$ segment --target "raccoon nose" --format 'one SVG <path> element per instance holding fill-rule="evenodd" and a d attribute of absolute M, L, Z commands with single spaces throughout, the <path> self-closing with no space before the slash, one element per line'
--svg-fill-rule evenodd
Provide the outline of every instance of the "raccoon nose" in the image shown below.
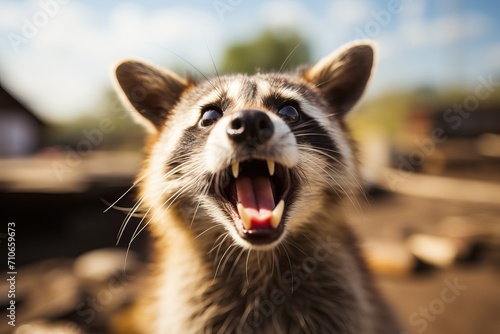
<path fill-rule="evenodd" d="M 245 142 L 249 144 L 263 144 L 269 140 L 274 133 L 274 126 L 270 118 L 265 112 L 258 110 L 242 110 L 235 114 L 228 125 L 227 132 L 230 139 L 237 143 L 241 143 Z"/>

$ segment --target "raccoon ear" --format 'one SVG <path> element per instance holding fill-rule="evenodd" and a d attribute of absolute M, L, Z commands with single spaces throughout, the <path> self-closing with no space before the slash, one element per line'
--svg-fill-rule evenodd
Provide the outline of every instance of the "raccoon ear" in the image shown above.
<path fill-rule="evenodd" d="M 137 60 L 127 60 L 118 64 L 115 69 L 117 90 L 122 92 L 121 96 L 125 103 L 129 104 L 139 113 L 141 119 L 148 129 L 155 133 L 161 128 L 168 116 L 169 111 L 173 108 L 188 85 L 188 82 L 171 72 Z"/>
<path fill-rule="evenodd" d="M 304 75 L 305 79 L 317 87 L 321 93 L 333 108 L 343 116 L 355 105 L 362 95 L 372 72 L 374 53 L 372 45 L 367 42 L 354 42 L 343 47 L 324 58 L 305 72 Z"/>

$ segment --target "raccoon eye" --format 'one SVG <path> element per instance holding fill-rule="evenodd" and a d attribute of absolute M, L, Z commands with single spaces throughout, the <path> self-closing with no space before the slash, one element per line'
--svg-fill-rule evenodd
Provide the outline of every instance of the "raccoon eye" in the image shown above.
<path fill-rule="evenodd" d="M 201 127 L 205 127 L 213 125 L 216 121 L 222 117 L 222 113 L 217 110 L 211 109 L 204 112 L 201 119 L 199 123 Z"/>
<path fill-rule="evenodd" d="M 294 107 L 290 105 L 286 105 L 281 108 L 278 112 L 278 114 L 285 122 L 290 123 L 295 123 L 299 121 L 300 119 L 300 114 L 298 110 Z"/>

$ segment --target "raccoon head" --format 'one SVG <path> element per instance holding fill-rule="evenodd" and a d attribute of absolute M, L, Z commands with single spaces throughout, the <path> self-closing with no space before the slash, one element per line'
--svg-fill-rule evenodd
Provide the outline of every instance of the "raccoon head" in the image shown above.
<path fill-rule="evenodd" d="M 226 75 L 200 81 L 183 79 L 173 73 L 141 61 L 127 60 L 116 66 L 117 88 L 122 91 L 124 100 L 132 106 L 139 118 L 155 135 L 141 180 L 142 190 L 141 204 L 145 205 L 151 220 L 159 229 L 168 229 L 170 222 L 159 219 L 165 212 L 174 210 L 186 231 L 193 231 L 193 236 L 225 234 L 231 235 L 235 242 L 246 248 L 272 248 L 291 233 L 297 233 L 317 223 L 314 218 L 324 214 L 336 214 L 336 203 L 353 193 L 357 181 L 355 159 L 344 125 L 344 118 L 361 96 L 370 77 L 373 61 L 373 48 L 369 43 L 357 42 L 346 46 L 326 57 L 313 66 L 290 73 L 275 73 L 248 75 Z"/>

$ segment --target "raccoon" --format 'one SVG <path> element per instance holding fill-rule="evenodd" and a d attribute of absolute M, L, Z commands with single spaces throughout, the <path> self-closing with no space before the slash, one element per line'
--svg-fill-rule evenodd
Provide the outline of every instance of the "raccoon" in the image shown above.
<path fill-rule="evenodd" d="M 144 223 L 154 237 L 151 289 L 153 296 L 148 302 L 152 316 L 150 333 L 318 333 L 383 334 L 400 333 L 399 324 L 376 288 L 362 257 L 356 236 L 345 219 L 344 207 L 355 204 L 355 197 L 360 187 L 355 152 L 345 124 L 345 117 L 361 97 L 372 73 L 374 50 L 370 42 L 358 41 L 341 48 L 312 66 L 300 68 L 291 73 L 231 74 L 198 80 L 182 78 L 171 72 L 139 60 L 125 60 L 115 68 L 116 86 L 124 101 L 134 110 L 137 117 L 151 132 L 146 161 L 137 181 L 140 189 L 136 207 L 145 209 Z"/>

